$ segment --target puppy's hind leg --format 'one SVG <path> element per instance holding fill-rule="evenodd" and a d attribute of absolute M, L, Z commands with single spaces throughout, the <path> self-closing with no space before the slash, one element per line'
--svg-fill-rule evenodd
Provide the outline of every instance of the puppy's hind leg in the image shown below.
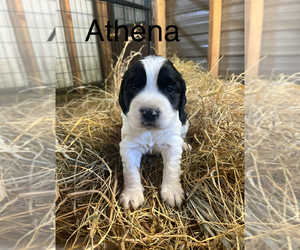
<path fill-rule="evenodd" d="M 183 150 L 186 151 L 191 151 L 192 150 L 192 146 L 189 144 L 185 142 L 183 142 L 182 147 Z"/>
<path fill-rule="evenodd" d="M 189 125 L 188 121 L 186 124 L 182 126 L 181 131 L 181 135 L 182 139 L 185 139 L 189 126 Z M 189 143 L 183 142 L 182 147 L 183 150 L 186 151 L 191 151 L 192 149 L 191 145 L 187 144 Z"/>

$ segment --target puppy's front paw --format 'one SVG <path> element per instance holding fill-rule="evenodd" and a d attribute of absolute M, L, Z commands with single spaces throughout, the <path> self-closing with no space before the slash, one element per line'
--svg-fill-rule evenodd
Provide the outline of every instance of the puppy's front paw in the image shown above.
<path fill-rule="evenodd" d="M 129 209 L 131 206 L 134 210 L 135 209 L 141 205 L 142 205 L 144 201 L 143 190 L 144 190 L 142 186 L 134 188 L 124 188 L 120 198 L 120 203 L 123 205 L 124 209 Z"/>
<path fill-rule="evenodd" d="M 161 194 L 162 200 L 167 204 L 172 207 L 175 207 L 176 204 L 179 208 L 184 198 L 184 190 L 183 190 L 180 182 L 177 183 L 171 184 L 164 184 L 162 185 Z"/>

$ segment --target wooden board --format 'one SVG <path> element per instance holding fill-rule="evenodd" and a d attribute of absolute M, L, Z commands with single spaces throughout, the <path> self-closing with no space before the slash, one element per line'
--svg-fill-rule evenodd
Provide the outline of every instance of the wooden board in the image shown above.
<path fill-rule="evenodd" d="M 101 40 L 97 38 L 97 44 L 100 57 L 100 64 L 103 71 L 104 78 L 107 79 L 112 70 L 111 68 L 112 50 L 111 46 L 111 42 L 107 41 L 106 36 L 103 41 L 99 41 Z M 105 26 L 107 22 L 109 19 L 108 15 L 107 2 L 95 1 L 93 3 L 94 16 L 97 21 L 98 21 L 101 32 L 105 36 L 106 32 L 106 30 Z"/>
<path fill-rule="evenodd" d="M 6 0 L 7 4 L 8 10 L 13 27 L 14 32 L 16 39 L 18 48 L 27 76 L 33 79 L 29 79 L 29 84 L 32 86 L 36 86 L 41 85 L 41 79 L 38 66 L 35 55 L 28 29 L 24 11 L 21 0 Z"/>
<path fill-rule="evenodd" d="M 222 6 L 222 0 L 210 0 L 209 3 L 209 31 L 208 52 L 208 71 L 211 71 L 211 74 L 217 76 L 219 71 L 219 66 L 218 62 L 220 57 L 220 48 L 221 28 Z"/>
<path fill-rule="evenodd" d="M 75 87 L 82 86 L 80 68 L 76 46 L 74 34 L 72 21 L 70 7 L 69 0 L 60 0 L 60 6 L 62 19 L 64 30 L 66 42 L 67 49 L 71 67 L 74 85 Z"/>
<path fill-rule="evenodd" d="M 158 25 L 161 27 L 162 33 L 162 39 L 160 42 L 159 39 L 158 33 L 155 33 L 154 47 L 155 49 L 156 55 L 160 55 L 164 57 L 166 57 L 166 42 L 165 38 L 166 24 L 166 1 L 164 0 L 153 0 L 153 21 L 152 26 L 154 25 Z M 153 29 L 152 33 L 157 32 L 156 28 L 155 31 Z"/>
<path fill-rule="evenodd" d="M 245 59 L 246 57 L 245 64 L 246 76 L 257 76 L 259 71 L 259 64 L 261 47 L 262 35 L 263 20 L 264 4 L 264 0 L 245 0 L 245 11 L 246 9 L 245 16 Z"/>

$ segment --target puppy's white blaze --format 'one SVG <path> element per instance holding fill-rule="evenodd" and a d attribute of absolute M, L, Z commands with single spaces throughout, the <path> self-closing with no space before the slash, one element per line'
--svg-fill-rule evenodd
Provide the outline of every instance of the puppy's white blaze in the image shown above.
<path fill-rule="evenodd" d="M 146 72 L 147 80 L 146 84 L 145 89 L 147 92 L 152 92 L 154 89 L 154 92 L 158 90 L 157 87 L 157 80 L 158 74 L 162 66 L 166 61 L 167 60 L 163 57 L 159 56 L 148 56 L 141 60 L 141 61 L 144 66 L 145 72 Z"/>

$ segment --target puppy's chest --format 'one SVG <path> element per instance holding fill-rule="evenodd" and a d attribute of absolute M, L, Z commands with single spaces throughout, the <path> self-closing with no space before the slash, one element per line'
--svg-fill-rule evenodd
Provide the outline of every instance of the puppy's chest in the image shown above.
<path fill-rule="evenodd" d="M 164 136 L 161 134 L 154 134 L 148 131 L 149 132 L 145 132 L 140 138 L 140 143 L 139 141 L 140 146 L 144 148 L 144 153 L 147 154 L 156 154 L 160 153 L 161 150 L 164 145 Z"/>

